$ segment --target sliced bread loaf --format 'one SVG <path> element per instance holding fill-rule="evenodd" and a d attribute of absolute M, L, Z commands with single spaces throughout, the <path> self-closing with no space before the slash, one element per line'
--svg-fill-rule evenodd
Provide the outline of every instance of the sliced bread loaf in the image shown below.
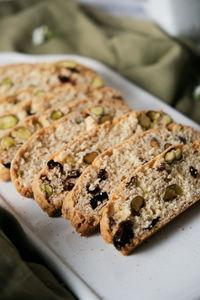
<path fill-rule="evenodd" d="M 68 175 L 78 170 L 80 175 L 92 162 L 98 155 L 110 147 L 116 145 L 134 135 L 134 133 L 142 132 L 144 129 L 139 122 L 141 116 L 148 115 L 149 112 L 145 112 L 134 112 L 115 121 L 110 125 L 100 126 L 91 131 L 68 144 L 61 149 L 50 158 L 44 169 L 40 172 L 36 178 L 33 186 L 35 198 L 41 208 L 45 210 L 49 215 L 53 215 L 55 211 L 61 210 L 62 202 L 76 183 L 79 176 L 73 178 Z M 51 186 L 53 192 L 51 197 L 47 197 L 45 191 L 40 188 L 44 185 L 43 178 L 48 178 L 49 185 Z M 62 166 L 62 172 L 60 172 L 60 168 L 58 166 Z M 165 118 L 165 113 L 161 115 Z M 156 126 L 156 122 L 151 126 Z M 65 212 L 65 218 L 66 216 L 66 210 Z"/>
<path fill-rule="evenodd" d="M 98 156 L 82 175 L 79 179 L 76 186 L 70 194 L 68 198 L 65 199 L 63 206 L 63 216 L 68 218 L 70 216 L 71 223 L 80 234 L 86 235 L 94 230 L 94 227 L 99 224 L 104 206 L 108 203 L 112 193 L 119 184 L 131 173 L 139 167 L 159 154 L 163 152 L 165 148 L 182 141 L 190 143 L 199 138 L 200 140 L 200 133 L 191 128 L 177 124 L 170 124 L 169 128 L 161 127 L 156 128 L 137 135 L 126 141 L 120 145 L 110 149 Z M 102 173 L 106 174 L 104 180 L 103 180 L 98 176 Z M 106 194 L 106 198 L 101 201 L 100 196 L 102 194 Z"/>
<path fill-rule="evenodd" d="M 61 119 L 57 121 L 49 127 L 42 129 L 33 135 L 32 138 L 23 145 L 17 153 L 11 165 L 11 178 L 17 189 L 21 194 L 28 197 L 32 197 L 32 182 L 34 177 L 44 166 L 49 156 L 56 152 L 60 148 L 77 137 L 82 133 L 91 129 L 96 126 L 103 116 L 99 114 L 99 110 L 102 114 L 104 109 L 106 113 L 106 104 L 104 108 L 101 106 L 91 107 L 91 110 L 88 108 L 82 112 L 74 112 L 65 116 Z M 114 106 L 112 111 L 119 115 L 123 115 L 123 110 L 116 111 Z M 127 107 L 124 108 L 127 110 Z M 108 101 L 105 103 L 109 103 Z"/>
<path fill-rule="evenodd" d="M 135 171 L 127 178 L 121 184 L 113 194 L 111 199 L 104 211 L 101 223 L 101 232 L 103 237 L 106 242 L 112 242 L 116 248 L 124 255 L 128 254 L 146 239 L 185 210 L 194 203 L 200 199 L 200 141 L 197 141 L 192 144 L 185 145 L 181 144 L 168 148 L 166 151 Z"/>
<path fill-rule="evenodd" d="M 6 181 L 10 179 L 10 170 L 11 162 L 17 152 L 22 145 L 37 131 L 42 128 L 50 126 L 52 123 L 68 114 L 73 111 L 84 111 L 84 116 L 91 116 L 97 123 L 105 121 L 114 117 L 118 117 L 131 111 L 128 105 L 123 102 L 117 100 L 111 99 L 110 100 L 92 97 L 87 99 L 82 100 L 70 101 L 65 105 L 57 108 L 56 110 L 52 108 L 39 114 L 29 117 L 22 121 L 16 126 L 3 135 L 0 140 L 0 180 Z M 96 112 L 98 113 L 99 110 L 99 115 L 94 113 Z"/>
<path fill-rule="evenodd" d="M 54 87 L 68 84 L 69 85 L 75 85 L 79 84 L 90 85 L 91 87 L 98 88 L 103 86 L 103 82 L 101 78 L 92 70 L 76 62 L 72 61 L 58 61 L 56 62 L 41 63 L 31 64 L 22 64 L 12 65 L 0 67 L 0 97 L 15 96 L 15 93 L 20 90 L 25 90 L 30 87 L 33 87 L 36 91 L 39 89 L 43 89 L 47 91 Z"/>

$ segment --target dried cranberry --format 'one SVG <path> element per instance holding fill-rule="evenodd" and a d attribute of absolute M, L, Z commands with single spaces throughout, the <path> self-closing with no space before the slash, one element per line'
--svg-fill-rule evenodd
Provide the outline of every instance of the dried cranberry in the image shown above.
<path fill-rule="evenodd" d="M 111 227 L 115 225 L 116 224 L 115 220 L 111 217 L 109 219 L 109 226 L 111 226 Z"/>
<path fill-rule="evenodd" d="M 183 136 L 178 136 L 179 140 L 184 144 L 186 144 L 187 143 L 186 138 L 182 137 Z"/>
<path fill-rule="evenodd" d="M 73 171 L 69 171 L 67 175 L 67 178 L 78 178 L 81 174 L 82 173 L 78 170 L 71 170 Z"/>
<path fill-rule="evenodd" d="M 89 185 L 87 185 L 86 188 L 87 192 L 93 195 L 98 194 L 96 193 L 100 193 L 100 188 L 97 184 L 92 191 L 91 189 L 90 191 Z"/>
<path fill-rule="evenodd" d="M 108 199 L 108 194 L 106 192 L 102 192 L 98 194 L 97 194 L 93 197 L 90 199 L 90 204 L 93 210 L 94 209 L 99 205 L 99 204 L 103 202 L 103 200 Z"/>
<path fill-rule="evenodd" d="M 58 77 L 61 82 L 64 83 L 70 82 L 70 77 L 62 75 L 59 75 Z"/>
<path fill-rule="evenodd" d="M 49 178 L 45 175 L 41 175 L 40 178 L 43 182 L 45 181 L 50 182 Z"/>
<path fill-rule="evenodd" d="M 10 161 L 9 163 L 3 163 L 4 167 L 10 169 L 11 165 Z"/>
<path fill-rule="evenodd" d="M 146 228 L 145 229 L 151 230 L 157 223 L 159 221 L 160 217 L 159 216 L 157 217 L 156 218 L 152 220 L 151 224 Z"/>
<path fill-rule="evenodd" d="M 127 221 L 122 221 L 119 225 L 119 227 L 115 234 L 113 238 L 113 243 L 116 249 L 119 250 L 127 244 L 130 243 L 130 239 L 134 237 L 133 230 L 133 223 L 129 220 L 125 220 Z"/>
<path fill-rule="evenodd" d="M 27 114 L 27 115 L 31 116 L 35 114 L 36 113 L 31 112 L 31 107 L 30 107 L 26 110 Z"/>
<path fill-rule="evenodd" d="M 126 187 L 127 187 L 134 184 L 137 185 L 137 177 L 136 176 L 132 176 L 130 180 L 126 183 Z"/>
<path fill-rule="evenodd" d="M 80 71 L 75 67 L 68 67 L 66 68 L 75 73 L 80 73 Z"/>
<path fill-rule="evenodd" d="M 71 191 L 75 185 L 74 183 L 70 182 L 66 182 L 63 189 L 65 190 L 63 191 Z"/>
<path fill-rule="evenodd" d="M 98 178 L 100 178 L 100 182 L 107 179 L 108 175 L 107 171 L 104 169 L 100 169 L 99 173 L 98 174 Z"/>
<path fill-rule="evenodd" d="M 50 160 L 50 162 L 49 160 L 47 164 L 49 169 L 55 169 L 53 168 L 58 167 L 59 168 L 61 173 L 63 174 L 63 166 L 58 162 L 53 161 L 55 160 Z"/>
<path fill-rule="evenodd" d="M 191 177 L 197 178 L 198 176 L 198 170 L 191 166 L 190 166 L 189 170 L 191 175 L 193 176 Z"/>
<path fill-rule="evenodd" d="M 161 172 L 166 170 L 166 164 L 165 163 L 161 163 L 159 167 L 157 169 L 158 172 Z"/>

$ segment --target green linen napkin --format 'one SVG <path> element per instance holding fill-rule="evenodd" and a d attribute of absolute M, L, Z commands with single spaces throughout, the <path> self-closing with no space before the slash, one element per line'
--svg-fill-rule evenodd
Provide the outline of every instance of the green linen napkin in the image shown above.
<path fill-rule="evenodd" d="M 26 299 L 31 300 L 39 299 L 50 300 L 62 300 L 66 299 L 71 300 L 75 300 L 75 297 L 56 280 L 52 273 L 42 263 L 42 261 L 35 251 L 34 251 L 32 246 L 27 239 L 22 229 L 16 219 L 6 211 L 0 207 L 0 299 L 5 300 L 11 299 L 20 300 Z"/>
<path fill-rule="evenodd" d="M 200 93 L 196 96 L 197 100 L 194 99 L 193 94 L 194 87 L 200 83 L 199 71 L 200 69 L 200 59 L 193 49 L 192 45 L 181 42 L 171 38 L 164 33 L 160 28 L 151 22 L 112 17 L 103 12 L 95 10 L 79 4 L 65 0 L 15 0 L 14 2 L 0 3 L 0 51 L 16 51 L 36 54 L 45 53 L 70 53 L 83 55 L 94 58 L 101 61 L 148 91 L 176 108 L 196 121 L 200 123 Z M 32 32 L 41 25 L 46 25 L 48 29 L 46 36 L 46 42 L 40 45 L 34 45 L 32 41 Z"/>

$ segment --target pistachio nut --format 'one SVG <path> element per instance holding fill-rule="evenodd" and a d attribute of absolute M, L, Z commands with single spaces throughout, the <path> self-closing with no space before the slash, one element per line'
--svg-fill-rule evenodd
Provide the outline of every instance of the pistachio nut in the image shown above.
<path fill-rule="evenodd" d="M 182 189 L 179 185 L 175 184 L 171 184 L 173 185 L 168 186 L 166 189 L 163 200 L 165 201 L 169 201 L 175 199 L 177 196 L 182 194 Z"/>
<path fill-rule="evenodd" d="M 104 113 L 104 108 L 101 106 L 94 106 L 96 107 L 91 107 L 90 110 L 91 113 L 97 116 L 102 116 Z"/>
<path fill-rule="evenodd" d="M 91 84 L 92 88 L 97 89 L 102 88 L 104 85 L 104 83 L 101 77 L 98 76 L 94 78 L 93 79 Z"/>
<path fill-rule="evenodd" d="M 32 134 L 30 130 L 28 128 L 24 127 L 20 127 L 16 128 L 14 131 L 13 129 L 12 136 L 19 139 L 20 139 L 24 141 L 26 141 L 30 138 Z"/>
<path fill-rule="evenodd" d="M 4 136 L 3 138 L 2 136 L 1 143 L 1 147 L 3 150 L 7 150 L 14 146 L 16 145 L 14 144 L 16 144 L 14 139 L 12 137 L 8 136 Z"/>
<path fill-rule="evenodd" d="M 12 115 L 4 115 L 6 116 L 1 116 L 0 119 L 0 128 L 1 130 L 5 130 L 13 127 L 18 123 L 18 118 L 16 116 Z"/>
<path fill-rule="evenodd" d="M 52 112 L 50 117 L 52 120 L 56 120 L 60 119 L 63 115 L 63 113 L 59 110 L 55 110 L 57 111 Z"/>
<path fill-rule="evenodd" d="M 45 192 L 47 198 L 48 198 L 53 194 L 53 190 L 51 185 L 50 184 L 46 184 L 42 183 L 40 186 L 42 191 Z"/>
<path fill-rule="evenodd" d="M 87 154 L 86 154 L 83 159 L 84 162 L 88 164 L 91 164 L 98 155 L 98 153 L 96 152 L 92 152 Z"/>

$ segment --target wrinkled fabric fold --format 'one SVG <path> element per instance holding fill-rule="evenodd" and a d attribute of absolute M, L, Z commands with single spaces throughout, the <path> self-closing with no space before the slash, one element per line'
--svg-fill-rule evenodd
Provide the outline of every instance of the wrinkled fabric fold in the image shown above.
<path fill-rule="evenodd" d="M 9 299 L 13 299 L 20 300 L 25 299 L 36 300 L 34 299 L 62 300 L 66 299 L 73 300 L 76 298 L 56 280 L 54 276 L 43 263 L 41 259 L 33 248 L 16 219 L 5 210 L 0 207 L 0 299 L 6 300 Z"/>

